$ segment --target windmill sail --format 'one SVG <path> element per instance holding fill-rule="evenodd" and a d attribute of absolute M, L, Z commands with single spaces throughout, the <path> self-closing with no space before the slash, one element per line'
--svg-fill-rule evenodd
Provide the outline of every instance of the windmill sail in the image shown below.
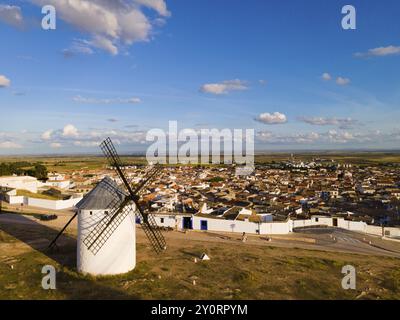
<path fill-rule="evenodd" d="M 139 195 L 142 190 L 159 171 L 157 168 L 153 168 L 145 179 L 133 190 L 130 181 L 127 176 L 123 165 L 110 138 L 107 138 L 101 145 L 101 147 L 110 164 L 116 171 L 127 191 L 125 199 L 121 202 L 116 201 L 109 215 L 100 221 L 84 240 L 84 244 L 95 254 L 97 253 L 129 213 L 131 209 L 127 206 L 133 201 L 136 205 L 138 211 L 138 215 L 142 222 L 142 227 L 146 235 L 154 250 L 158 253 L 166 248 L 166 243 L 164 238 L 155 221 L 154 217 L 150 214 L 144 212 L 140 206 L 139 199 Z"/>
<path fill-rule="evenodd" d="M 76 212 L 71 218 L 61 230 L 51 242 L 48 247 L 48 248 L 52 248 L 56 243 L 58 239 L 63 233 L 72 221 L 76 218 L 77 214 Z"/>

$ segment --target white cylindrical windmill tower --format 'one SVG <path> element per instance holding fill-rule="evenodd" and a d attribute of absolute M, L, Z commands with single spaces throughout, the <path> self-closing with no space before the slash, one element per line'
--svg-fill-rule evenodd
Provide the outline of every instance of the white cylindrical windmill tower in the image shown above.
<path fill-rule="evenodd" d="M 126 195 L 111 178 L 106 177 L 77 204 L 78 216 L 77 255 L 77 268 L 79 272 L 95 275 L 114 275 L 128 272 L 134 269 L 136 264 L 136 245 L 135 204 L 125 206 L 123 212 L 119 213 L 117 219 L 121 219 L 114 227 L 110 225 L 106 228 L 106 224 L 109 223 L 113 209 L 115 209 L 115 203 L 122 203 Z M 104 232 L 100 234 L 103 228 Z M 96 237 L 99 237 L 96 242 Z"/>

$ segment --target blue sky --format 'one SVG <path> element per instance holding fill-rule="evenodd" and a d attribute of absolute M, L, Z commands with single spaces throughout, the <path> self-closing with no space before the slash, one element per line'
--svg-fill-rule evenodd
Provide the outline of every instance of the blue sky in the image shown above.
<path fill-rule="evenodd" d="M 257 150 L 385 148 L 398 150 L 400 143 L 400 76 L 400 2 L 393 0 L 376 1 L 263 0 L 204 0 L 200 1 L 174 0 L 118 0 L 111 3 L 104 0 L 81 1 L 51 0 L 28 0 L 24 1 L 0 1 L 0 37 L 3 43 L 0 55 L 0 154 L 61 153 L 98 152 L 98 141 L 110 135 L 125 152 L 146 150 L 145 133 L 152 128 L 168 128 L 168 120 L 177 120 L 179 128 L 255 128 Z M 53 3 L 57 13 L 57 29 L 44 31 L 41 27 L 41 6 Z M 342 30 L 342 6 L 351 4 L 356 8 L 357 30 Z"/>

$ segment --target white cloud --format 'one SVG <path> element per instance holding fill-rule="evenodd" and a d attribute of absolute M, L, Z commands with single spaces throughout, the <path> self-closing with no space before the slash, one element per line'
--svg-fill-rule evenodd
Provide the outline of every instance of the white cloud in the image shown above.
<path fill-rule="evenodd" d="M 218 95 L 226 94 L 232 91 L 238 91 L 247 90 L 248 88 L 247 83 L 244 81 L 237 79 L 233 79 L 235 80 L 228 80 L 218 83 L 210 83 L 202 85 L 200 89 L 202 92 L 207 93 Z"/>
<path fill-rule="evenodd" d="M 148 143 L 146 141 L 146 132 L 141 130 L 133 131 L 128 131 L 109 129 L 94 129 L 87 131 L 79 131 L 73 124 L 68 124 L 62 129 L 53 130 L 49 140 L 41 140 L 47 142 L 51 148 L 74 147 L 98 148 L 101 142 L 108 137 L 112 138 L 115 144 L 123 144 L 127 145 Z"/>
<path fill-rule="evenodd" d="M 73 96 L 73 101 L 80 103 L 91 104 L 136 104 L 141 102 L 141 99 L 136 97 L 128 98 L 121 98 L 103 99 L 99 99 L 83 97 L 79 95 L 74 97 Z"/>
<path fill-rule="evenodd" d="M 3 141 L 5 142 L 0 142 L 0 149 L 18 149 L 23 147 L 19 144 L 14 142 L 8 141 Z"/>
<path fill-rule="evenodd" d="M 155 10 L 162 16 L 166 17 L 171 15 L 171 14 L 167 9 L 167 8 L 166 4 L 164 0 L 135 0 L 135 2 L 142 5 Z"/>
<path fill-rule="evenodd" d="M 342 77 L 338 77 L 336 80 L 336 82 L 338 85 L 342 85 L 342 86 L 346 85 L 350 83 L 350 79 Z"/>
<path fill-rule="evenodd" d="M 314 132 L 308 133 L 300 133 L 283 135 L 279 134 L 275 134 L 269 131 L 260 131 L 256 133 L 256 140 L 261 143 L 280 144 L 286 144 L 309 143 L 313 143 L 317 141 L 321 138 L 320 134 Z"/>
<path fill-rule="evenodd" d="M 106 51 L 113 55 L 117 55 L 122 47 L 131 45 L 136 42 L 149 41 L 153 27 L 153 25 L 149 18 L 145 15 L 142 7 L 146 7 L 151 9 L 164 18 L 170 15 L 164 0 L 134 0 L 120 1 L 98 0 L 31 0 L 31 2 L 40 6 L 52 4 L 57 10 L 58 17 L 79 30 L 89 35 L 91 39 L 85 40 L 88 47 L 101 49 Z"/>
<path fill-rule="evenodd" d="M 346 132 L 338 132 L 335 130 L 329 130 L 327 134 L 328 138 L 329 138 L 330 142 L 339 143 L 348 143 L 349 141 L 354 139 L 353 133 L 352 135 L 351 133 L 344 131 Z"/>
<path fill-rule="evenodd" d="M 337 126 L 342 129 L 349 128 L 358 123 L 358 121 L 354 119 L 350 118 L 336 118 L 316 117 L 300 117 L 299 120 L 308 124 L 314 125 L 325 126 L 329 125 L 333 126 Z"/>
<path fill-rule="evenodd" d="M 73 57 L 73 56 L 78 54 L 87 55 L 92 55 L 94 52 L 92 48 L 91 49 L 90 44 L 87 40 L 81 39 L 75 39 L 70 47 L 71 48 L 65 49 L 63 51 L 64 57 L 67 58 Z"/>
<path fill-rule="evenodd" d="M 396 55 L 400 54 L 400 46 L 396 46 L 390 45 L 391 46 L 383 47 L 379 47 L 371 49 L 370 48 L 367 52 L 361 53 L 363 52 L 355 53 L 356 58 L 357 57 L 380 57 L 392 55 Z"/>
<path fill-rule="evenodd" d="M 65 137 L 78 137 L 78 130 L 74 125 L 70 124 L 67 124 L 63 129 L 62 136 Z"/>
<path fill-rule="evenodd" d="M 62 146 L 62 144 L 57 142 L 54 142 L 50 144 L 50 147 L 53 148 L 61 148 Z"/>
<path fill-rule="evenodd" d="M 278 112 L 271 113 L 262 113 L 254 120 L 261 122 L 265 124 L 282 124 L 287 122 L 287 118 L 286 115 L 279 112 Z"/>
<path fill-rule="evenodd" d="M 330 74 L 325 72 L 325 73 L 322 74 L 321 78 L 326 81 L 328 81 L 332 79 L 331 75 Z"/>
<path fill-rule="evenodd" d="M 21 27 L 23 24 L 23 18 L 21 10 L 21 8 L 17 6 L 7 5 L 0 5 L 0 21 L 2 21 L 10 25 L 17 27 Z"/>
<path fill-rule="evenodd" d="M 42 140 L 50 140 L 53 132 L 53 130 L 48 130 L 44 132 L 41 136 Z"/>
<path fill-rule="evenodd" d="M 105 50 L 106 51 L 113 55 L 117 55 L 118 53 L 118 49 L 116 45 L 109 39 L 105 37 L 96 35 L 93 39 L 94 40 L 89 41 L 88 44 L 93 46 L 94 47 Z"/>
<path fill-rule="evenodd" d="M 11 81 L 5 76 L 4 75 L 0 75 L 0 88 L 2 88 L 10 86 Z"/>
<path fill-rule="evenodd" d="M 83 147 L 93 147 L 100 146 L 101 141 L 74 141 L 73 144 L 74 146 Z"/>
<path fill-rule="evenodd" d="M 360 133 L 360 132 L 351 133 L 347 131 L 333 130 L 328 130 L 330 131 L 319 133 L 315 132 L 301 133 L 303 132 L 288 134 L 279 134 L 268 131 L 260 131 L 256 133 L 256 142 L 263 144 L 287 145 L 306 144 L 324 146 L 342 144 L 361 145 L 368 143 L 373 143 L 378 145 L 384 142 L 395 141 L 400 135 L 395 133 L 391 134 L 382 134 L 378 131 L 373 131 Z"/>

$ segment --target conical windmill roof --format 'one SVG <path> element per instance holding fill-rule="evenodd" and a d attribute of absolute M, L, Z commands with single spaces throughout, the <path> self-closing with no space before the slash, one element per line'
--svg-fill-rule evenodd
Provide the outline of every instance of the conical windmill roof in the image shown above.
<path fill-rule="evenodd" d="M 113 209 L 109 207 L 113 202 L 115 205 L 115 198 L 119 198 L 121 203 L 128 194 L 118 186 L 116 182 L 107 176 L 102 180 L 87 194 L 83 198 L 83 199 L 76 204 L 76 208 L 80 210 L 100 210 Z"/>

